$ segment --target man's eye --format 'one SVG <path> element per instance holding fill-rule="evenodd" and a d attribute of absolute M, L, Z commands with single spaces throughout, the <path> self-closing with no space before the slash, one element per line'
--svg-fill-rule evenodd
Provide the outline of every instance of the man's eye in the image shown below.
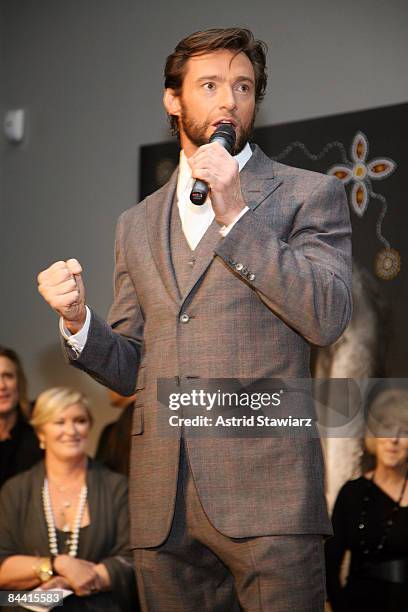
<path fill-rule="evenodd" d="M 248 93 L 250 90 L 250 88 L 248 84 L 247 84 L 242 83 L 237 86 L 237 90 L 241 92 L 242 93 Z"/>
<path fill-rule="evenodd" d="M 205 82 L 203 86 L 205 90 L 210 91 L 211 91 L 215 89 L 215 83 L 211 82 L 207 82 L 206 84 Z"/>

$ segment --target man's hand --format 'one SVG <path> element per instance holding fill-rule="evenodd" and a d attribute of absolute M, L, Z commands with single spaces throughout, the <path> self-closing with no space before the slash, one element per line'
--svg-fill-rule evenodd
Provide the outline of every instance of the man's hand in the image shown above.
<path fill-rule="evenodd" d="M 191 168 L 193 177 L 205 181 L 209 186 L 211 191 L 210 196 L 212 205 L 217 223 L 228 226 L 237 216 L 245 206 L 245 203 L 241 192 L 238 162 L 218 143 L 214 142 L 200 147 L 193 156 L 187 160 Z"/>
<path fill-rule="evenodd" d="M 85 290 L 81 275 L 82 269 L 78 261 L 74 259 L 66 261 L 59 261 L 53 264 L 47 269 L 41 272 L 38 276 L 38 288 L 39 292 L 45 300 L 64 320 L 64 326 L 72 333 L 76 333 L 81 329 L 85 322 L 86 317 L 85 298 Z"/>

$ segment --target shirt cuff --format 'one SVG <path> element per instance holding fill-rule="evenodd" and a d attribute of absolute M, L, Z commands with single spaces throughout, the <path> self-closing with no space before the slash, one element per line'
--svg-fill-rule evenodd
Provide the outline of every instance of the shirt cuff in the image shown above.
<path fill-rule="evenodd" d="M 234 220 L 227 226 L 222 226 L 219 231 L 222 236 L 226 238 L 227 235 L 233 227 L 244 214 L 249 210 L 249 206 L 245 206 L 240 212 Z"/>
<path fill-rule="evenodd" d="M 64 327 L 63 323 L 63 319 L 61 316 L 59 323 L 60 332 L 63 337 L 67 342 L 68 345 L 73 349 L 77 356 L 79 356 L 84 348 L 87 340 L 91 319 L 91 314 L 90 309 L 86 305 L 86 318 L 83 326 L 76 334 L 72 334 Z"/>

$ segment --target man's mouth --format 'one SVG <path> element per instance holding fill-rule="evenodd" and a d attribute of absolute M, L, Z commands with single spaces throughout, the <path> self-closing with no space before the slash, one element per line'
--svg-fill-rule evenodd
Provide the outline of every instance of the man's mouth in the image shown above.
<path fill-rule="evenodd" d="M 212 124 L 215 127 L 217 127 L 223 124 L 229 124 L 233 126 L 235 128 L 237 128 L 237 124 L 235 120 L 228 118 L 224 119 L 222 119 L 218 120 Z"/>

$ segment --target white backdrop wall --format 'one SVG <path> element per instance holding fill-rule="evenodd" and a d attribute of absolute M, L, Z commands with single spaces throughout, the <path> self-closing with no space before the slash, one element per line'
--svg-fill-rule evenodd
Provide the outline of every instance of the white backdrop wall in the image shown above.
<path fill-rule="evenodd" d="M 138 157 L 140 145 L 165 140 L 168 136 L 166 119 L 161 103 L 163 66 L 166 57 L 182 37 L 199 29 L 237 25 L 248 27 L 269 45 L 269 91 L 257 119 L 260 126 L 408 101 L 408 3 L 404 0 L 345 0 L 341 3 L 324 0 L 257 0 L 226 3 L 210 0 L 204 3 L 122 0 L 1 0 L 0 110 L 22 107 L 27 111 L 28 127 L 24 143 L 19 146 L 6 145 L 0 138 L 1 283 L 0 342 L 15 348 L 22 355 L 29 377 L 32 397 L 50 385 L 67 383 L 78 386 L 90 395 L 98 413 L 95 437 L 104 421 L 117 415 L 108 408 L 104 390 L 65 364 L 60 354 L 56 318 L 36 292 L 36 274 L 53 261 L 76 256 L 83 263 L 89 303 L 104 316 L 111 302 L 111 284 L 114 226 L 118 214 L 138 200 Z"/>

